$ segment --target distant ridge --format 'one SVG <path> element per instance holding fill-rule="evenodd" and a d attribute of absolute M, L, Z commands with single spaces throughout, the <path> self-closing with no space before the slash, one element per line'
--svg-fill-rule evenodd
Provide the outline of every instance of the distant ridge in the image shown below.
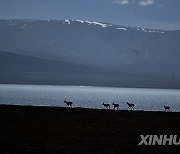
<path fill-rule="evenodd" d="M 0 68 L 1 74 L 1 83 L 8 81 L 17 82 L 30 82 L 32 77 L 33 78 L 32 82 L 50 82 L 50 74 L 64 73 L 66 75 L 51 75 L 51 82 L 60 84 L 63 83 L 75 83 L 73 84 L 88 83 L 85 85 L 98 84 L 103 85 L 141 87 L 180 87 L 180 69 L 179 71 L 180 63 L 180 46 L 179 42 L 180 38 L 180 30 L 166 31 L 122 26 L 94 21 L 82 20 L 48 20 L 20 19 L 6 20 L 0 19 L 0 51 L 6 51 L 1 53 L 1 64 Z M 37 74 L 32 76 L 30 76 L 19 72 L 32 72 Z M 74 70 L 74 78 L 70 75 Z M 42 77 L 42 72 L 47 75 Z M 62 81 L 59 76 L 64 76 Z M 12 78 L 18 74 L 18 77 Z M 41 78 L 37 76 L 41 74 Z M 12 75 L 6 74 L 7 72 Z"/>

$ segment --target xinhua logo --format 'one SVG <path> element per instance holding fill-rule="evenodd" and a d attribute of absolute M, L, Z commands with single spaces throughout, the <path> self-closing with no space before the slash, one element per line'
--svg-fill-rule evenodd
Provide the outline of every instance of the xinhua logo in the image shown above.
<path fill-rule="evenodd" d="M 140 135 L 141 139 L 141 142 L 137 145 L 180 145 L 180 137 L 179 137 L 176 135 L 147 135 L 143 136 L 145 135 Z"/>

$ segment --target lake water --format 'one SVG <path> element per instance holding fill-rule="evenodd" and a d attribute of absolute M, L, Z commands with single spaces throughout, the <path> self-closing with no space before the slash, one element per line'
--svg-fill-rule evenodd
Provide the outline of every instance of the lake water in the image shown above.
<path fill-rule="evenodd" d="M 128 110 L 126 102 L 135 103 L 135 110 L 151 110 L 155 111 L 159 110 L 160 111 L 164 110 L 163 106 L 166 105 L 170 106 L 172 111 L 180 112 L 180 90 L 170 89 L 157 89 L 135 88 L 124 88 L 102 87 L 78 86 L 71 86 L 37 85 L 20 85 L 4 84 L 0 84 L 0 104 L 13 104 L 24 105 L 47 106 L 58 106 L 65 107 L 64 101 L 65 99 L 69 101 L 74 101 L 74 107 L 98 108 L 103 108 L 102 105 L 103 102 L 107 102 L 111 103 L 114 102 L 120 104 L 120 109 L 124 110 Z M 111 107 L 112 109 L 112 104 Z"/>

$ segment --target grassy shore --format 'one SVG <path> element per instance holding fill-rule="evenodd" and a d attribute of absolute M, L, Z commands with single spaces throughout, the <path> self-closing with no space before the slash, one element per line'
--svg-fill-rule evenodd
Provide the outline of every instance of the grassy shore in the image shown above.
<path fill-rule="evenodd" d="M 161 134 L 166 135 L 180 135 L 180 113 L 170 112 L 130 111 L 126 111 L 118 110 L 120 111 L 111 110 L 76 108 L 48 107 L 18 106 L 7 105 L 0 105 L 0 153 L 43 153 L 180 153 L 180 146 L 138 146 L 138 143 L 141 141 L 140 134 L 146 135 L 151 134 L 157 135 Z"/>

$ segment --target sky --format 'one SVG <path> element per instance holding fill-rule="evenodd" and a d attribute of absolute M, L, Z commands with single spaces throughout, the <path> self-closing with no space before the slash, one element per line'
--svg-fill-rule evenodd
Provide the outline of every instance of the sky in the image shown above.
<path fill-rule="evenodd" d="M 96 21 L 115 24 L 133 27 L 151 28 L 155 29 L 170 30 L 180 30 L 180 0 L 0 0 L 0 19 L 37 19 L 50 20 L 50 19 L 54 20 L 75 19 L 87 20 Z"/>

